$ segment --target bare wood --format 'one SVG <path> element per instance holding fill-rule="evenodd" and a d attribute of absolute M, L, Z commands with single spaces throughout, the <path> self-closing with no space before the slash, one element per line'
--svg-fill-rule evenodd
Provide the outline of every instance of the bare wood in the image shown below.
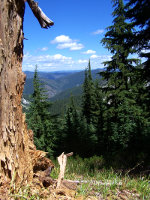
<path fill-rule="evenodd" d="M 27 0 L 28 3 L 33 13 L 38 20 L 42 28 L 48 28 L 53 25 L 54 25 L 54 22 L 48 18 L 38 5 L 38 3 L 33 0 Z"/>
<path fill-rule="evenodd" d="M 66 154 L 67 157 L 69 157 L 73 155 L 73 152 Z"/>
<path fill-rule="evenodd" d="M 67 162 L 67 158 L 68 156 L 72 156 L 73 154 L 73 152 L 69 153 L 65 155 L 64 152 L 58 157 L 58 162 L 60 166 L 60 172 L 58 178 L 57 185 L 57 189 L 60 188 L 61 184 L 61 182 L 62 182 L 64 178 L 65 170 Z"/>
<path fill-rule="evenodd" d="M 127 175 L 132 171 L 134 170 L 143 163 L 144 163 L 144 161 L 140 161 L 142 162 L 136 164 L 136 166 L 135 166 L 131 169 L 130 169 L 124 174 Z"/>
<path fill-rule="evenodd" d="M 33 132 L 28 130 L 25 121 L 25 116 L 22 112 L 21 100 L 26 76 L 22 71 L 23 47 L 23 42 L 24 36 L 22 28 L 23 28 L 23 22 L 25 5 L 24 0 L 15 0 L 3 1 L 1 0 L 0 3 L 0 193 L 1 195 L 1 188 L 8 184 L 10 181 L 14 183 L 16 187 L 19 187 L 23 184 L 31 183 L 33 179 L 34 168 L 36 171 L 45 169 L 45 173 L 48 174 L 51 169 L 47 169 L 48 167 L 52 166 L 50 161 L 48 161 L 48 158 L 43 159 L 46 153 L 37 150 L 33 143 Z M 47 177 L 45 183 L 47 186 Z M 4 198 L 0 195 L 0 199 Z"/>

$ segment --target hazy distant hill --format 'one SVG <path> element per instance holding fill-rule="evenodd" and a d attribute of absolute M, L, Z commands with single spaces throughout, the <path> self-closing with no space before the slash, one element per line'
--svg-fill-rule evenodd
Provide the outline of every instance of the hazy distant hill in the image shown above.
<path fill-rule="evenodd" d="M 78 96 L 82 95 L 82 90 L 83 92 L 82 87 L 82 85 L 78 86 L 75 86 L 77 87 L 70 88 L 61 92 L 57 94 L 49 100 L 53 101 L 52 102 L 63 99 L 67 99 L 68 98 L 72 95 L 74 96 Z"/>
<path fill-rule="evenodd" d="M 59 71 L 61 72 L 50 72 L 52 73 L 46 72 L 38 72 L 38 75 L 41 81 L 42 82 L 43 82 L 48 92 L 49 98 L 52 97 L 59 92 L 61 92 L 60 87 L 60 82 L 58 81 L 61 77 L 62 78 L 66 77 L 76 72 L 72 71 L 63 72 Z M 33 82 L 34 72 L 27 71 L 23 72 L 26 74 L 26 81 L 23 94 L 25 95 L 29 95 L 33 93 Z"/>
<path fill-rule="evenodd" d="M 72 74 L 77 72 L 79 71 L 57 71 L 55 72 L 38 72 L 38 74 L 40 78 L 53 79 L 61 78 Z M 27 78 L 33 78 L 34 76 L 34 72 L 28 71 L 24 71 L 24 72 L 27 76 Z"/>
<path fill-rule="evenodd" d="M 62 92 L 69 89 L 74 88 L 72 93 L 76 93 L 77 95 L 77 91 L 81 92 L 81 89 L 78 88 L 78 86 L 82 85 L 82 84 L 84 80 L 84 71 L 77 72 L 75 71 L 67 71 L 63 72 L 59 71 L 61 72 L 38 72 L 40 80 L 45 84 L 45 88 L 46 88 L 48 92 L 49 98 L 51 98 L 60 93 L 62 93 L 59 95 L 65 96 L 64 92 L 63 94 Z M 24 90 L 24 97 L 33 93 L 33 80 L 34 72 L 25 71 L 26 76 L 27 76 L 25 85 Z M 93 79 L 101 77 L 98 74 L 98 73 L 103 70 L 97 69 L 96 70 L 92 70 L 92 75 Z M 68 94 L 66 94 L 67 97 Z M 65 92 L 67 93 L 69 92 Z M 71 90 L 70 91 L 71 93 Z"/>

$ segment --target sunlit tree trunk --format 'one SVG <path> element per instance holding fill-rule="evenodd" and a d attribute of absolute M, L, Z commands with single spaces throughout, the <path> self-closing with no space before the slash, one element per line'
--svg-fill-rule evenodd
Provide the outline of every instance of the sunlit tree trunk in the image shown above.
<path fill-rule="evenodd" d="M 22 112 L 21 99 L 25 80 L 25 76 L 22 70 L 23 46 L 23 30 L 24 4 L 24 0 L 0 0 L 0 183 L 9 180 L 13 177 L 17 183 L 28 182 L 32 181 L 33 174 L 33 170 L 31 158 L 29 151 L 29 146 L 30 142 L 29 137 L 25 123 L 25 117 Z"/>

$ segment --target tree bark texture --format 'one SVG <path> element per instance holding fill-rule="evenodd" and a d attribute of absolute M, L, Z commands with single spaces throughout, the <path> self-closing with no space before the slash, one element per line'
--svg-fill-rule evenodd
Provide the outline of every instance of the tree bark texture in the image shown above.
<path fill-rule="evenodd" d="M 24 87 L 25 79 L 25 75 L 22 71 L 23 47 L 23 41 L 24 37 L 23 32 L 23 27 L 24 9 L 25 7 L 24 0 L 0 0 L 0 186 L 6 182 L 13 181 L 18 184 L 21 185 L 28 182 L 32 182 L 33 178 L 38 171 L 43 171 L 54 167 L 51 161 L 47 158 L 45 158 L 46 153 L 37 149 L 33 143 L 33 133 L 31 130 L 27 130 L 27 127 L 25 121 L 25 116 L 22 112 L 21 100 Z"/>
<path fill-rule="evenodd" d="M 25 117 L 22 111 L 21 101 L 24 85 L 25 79 L 25 75 L 22 71 L 23 45 L 23 27 L 24 5 L 24 0 L 0 0 L 0 184 L 5 181 L 9 181 L 14 175 L 15 182 L 20 183 L 25 181 L 29 182 L 32 181 L 33 173 L 32 161 L 29 150 L 29 145 L 30 141 L 25 122 Z"/>

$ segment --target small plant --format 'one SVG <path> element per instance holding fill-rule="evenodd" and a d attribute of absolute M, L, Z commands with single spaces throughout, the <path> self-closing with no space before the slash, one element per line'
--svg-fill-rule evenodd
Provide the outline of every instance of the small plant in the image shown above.
<path fill-rule="evenodd" d="M 81 182 L 79 185 L 77 190 L 79 195 L 85 196 L 85 198 L 88 196 L 94 196 L 98 199 L 100 195 L 103 199 L 119 199 L 121 195 L 126 197 L 126 199 L 136 200 L 149 200 L 150 198 L 150 186 L 149 179 L 144 177 L 131 177 L 128 175 L 123 175 L 121 174 L 123 173 L 114 171 L 112 168 L 108 169 L 107 170 L 104 166 L 105 163 L 103 158 L 95 156 L 91 158 L 87 158 L 83 159 L 77 156 L 77 157 L 68 159 L 65 175 L 65 179 L 69 179 L 74 180 Z M 56 166 L 51 175 L 53 178 L 57 178 L 59 173 L 59 167 L 56 161 L 52 161 L 57 164 L 54 165 Z"/>
<path fill-rule="evenodd" d="M 33 194 L 33 192 L 31 190 L 29 185 L 22 187 L 16 191 L 10 192 L 9 196 L 11 197 L 15 200 L 40 200 L 40 198 L 38 194 L 37 193 Z"/>
<path fill-rule="evenodd" d="M 58 178 L 59 172 L 59 168 L 58 164 L 55 164 L 55 166 L 50 175 L 52 177 L 50 178 L 57 179 Z M 53 161 L 53 163 L 54 163 L 54 162 Z"/>

